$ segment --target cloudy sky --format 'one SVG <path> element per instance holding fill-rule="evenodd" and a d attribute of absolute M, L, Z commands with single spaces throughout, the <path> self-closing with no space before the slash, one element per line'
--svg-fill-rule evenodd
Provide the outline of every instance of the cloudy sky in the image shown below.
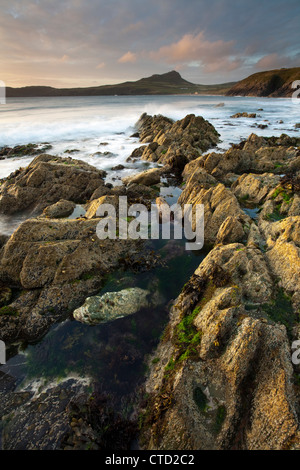
<path fill-rule="evenodd" d="M 57 87 L 90 86 L 134 80 L 157 73 L 164 73 L 174 69 L 180 72 L 184 78 L 194 83 L 219 83 L 241 79 L 257 71 L 300 65 L 300 0 L 34 0 L 0 0 L 0 78 L 9 86 L 38 85 L 49 85 Z"/>

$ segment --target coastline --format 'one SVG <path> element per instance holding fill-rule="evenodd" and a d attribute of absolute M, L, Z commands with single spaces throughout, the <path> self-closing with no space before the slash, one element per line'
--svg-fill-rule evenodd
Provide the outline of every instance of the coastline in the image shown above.
<path fill-rule="evenodd" d="M 298 332 L 299 324 L 295 317 L 299 307 L 299 292 L 294 281 L 299 264 L 299 191 L 295 177 L 299 172 L 299 138 L 250 136 L 245 141 L 222 152 L 215 152 L 219 137 L 211 123 L 191 115 L 175 122 L 162 116 L 146 115 L 142 115 L 137 128 L 140 144 L 129 158 L 160 165 L 167 182 L 153 182 L 154 171 L 145 171 L 119 186 L 106 185 L 104 172 L 72 157 L 37 156 L 26 169 L 17 170 L 10 178 L 2 181 L 0 207 L 2 213 L 31 209 L 32 217 L 22 224 L 13 235 L 2 240 L 0 254 L 3 310 L 0 317 L 2 338 L 11 346 L 9 360 L 14 360 L 16 342 L 30 343 L 29 365 L 43 372 L 44 382 L 37 396 L 21 386 L 2 392 L 5 397 L 4 417 L 14 408 L 16 414 L 5 426 L 4 447 L 13 449 L 17 443 L 27 449 L 32 443 L 38 448 L 86 448 L 87 442 L 93 449 L 108 445 L 106 436 L 92 427 L 84 407 L 95 401 L 93 411 L 99 420 L 109 416 L 111 429 L 117 437 L 121 414 L 126 432 L 121 436 L 120 449 L 127 448 L 138 433 L 141 448 L 165 450 L 171 444 L 175 449 L 246 448 L 299 448 L 296 411 L 299 390 L 294 384 L 300 372 L 290 362 L 290 347 Z M 134 241 L 106 240 L 103 248 L 93 233 L 97 222 L 96 207 L 126 194 L 131 202 L 138 201 L 149 204 L 173 188 L 180 189 L 178 203 L 205 204 L 206 246 L 199 261 L 195 255 L 185 253 L 180 244 L 171 242 L 153 249 Z M 88 350 L 85 365 L 91 374 L 98 370 L 100 359 L 113 362 L 120 374 L 117 386 L 111 369 L 100 369 L 112 390 L 118 390 L 130 402 L 129 413 L 117 407 L 117 394 L 112 402 L 93 376 L 92 389 L 67 376 L 73 351 L 80 352 L 87 329 L 73 320 L 72 313 L 86 298 L 134 285 L 163 296 L 165 304 L 126 318 L 113 321 L 107 326 L 89 327 L 89 331 L 99 332 L 102 344 L 107 331 L 123 346 L 114 355 L 108 341 L 104 349 Z M 62 384 L 47 383 L 47 366 L 38 359 L 60 343 L 50 343 L 51 331 L 64 346 L 60 356 L 61 367 L 54 367 L 52 374 L 64 374 Z M 65 407 L 54 440 L 49 436 L 39 441 L 38 430 L 46 429 L 57 404 L 81 395 L 86 399 L 70 410 Z M 261 417 L 237 443 L 234 439 L 242 432 L 241 424 L 246 406 L 243 383 L 258 383 L 252 394 L 251 417 Z M 68 201 L 90 210 L 91 217 L 68 218 L 73 214 L 64 215 Z M 274 384 L 285 406 L 279 409 L 274 402 L 265 403 Z M 123 393 L 131 386 L 122 374 L 135 368 L 135 390 Z M 45 394 L 49 397 L 53 412 L 46 409 L 40 414 Z M 39 417 L 40 425 L 29 434 L 25 431 Z M 272 423 L 272 433 L 264 434 L 264 422 Z M 156 325 L 160 327 L 151 341 L 148 334 Z M 89 369 L 89 358 L 94 356 L 96 360 L 95 369 Z M 141 372 L 148 354 L 149 373 Z M 274 302 L 281 318 L 272 317 Z M 280 424 L 282 420 L 289 423 L 283 434 Z M 293 257 L 293 264 L 288 266 L 283 259 Z M 135 344 L 145 337 L 141 351 Z M 21 416 L 25 427 L 21 432 L 18 421 Z M 16 408 L 16 393 L 23 398 Z M 108 414 L 111 406 L 115 407 L 114 415 Z M 199 431 L 197 436 L 192 432 L 196 425 Z M 277 352 L 268 361 L 270 351 Z M 283 373 L 286 378 L 283 385 L 280 379 Z M 33 344 L 40 341 L 36 351 Z"/>

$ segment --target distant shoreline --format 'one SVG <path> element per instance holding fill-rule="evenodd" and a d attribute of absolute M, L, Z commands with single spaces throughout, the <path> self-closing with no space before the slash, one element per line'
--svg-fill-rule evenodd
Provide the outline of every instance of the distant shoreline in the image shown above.
<path fill-rule="evenodd" d="M 164 74 L 143 78 L 134 82 L 125 82 L 120 84 L 91 87 L 57 88 L 49 86 L 29 86 L 17 88 L 6 87 L 6 97 L 38 97 L 59 96 L 63 97 L 70 96 L 144 96 L 177 95 L 188 96 L 192 95 L 213 96 L 242 96 L 265 97 L 292 97 L 295 91 L 295 83 L 300 82 L 300 67 L 274 70 L 256 73 L 240 81 L 208 85 L 194 84 L 182 78 L 180 74 L 174 70 Z"/>

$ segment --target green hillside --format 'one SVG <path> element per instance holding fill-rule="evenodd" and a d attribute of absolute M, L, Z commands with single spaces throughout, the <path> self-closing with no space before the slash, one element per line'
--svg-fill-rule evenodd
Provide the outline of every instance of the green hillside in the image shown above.
<path fill-rule="evenodd" d="M 176 71 L 172 71 L 167 73 L 159 75 L 158 74 L 132 82 L 129 81 L 114 85 L 106 85 L 97 87 L 60 89 L 42 86 L 31 86 L 19 88 L 13 88 L 7 87 L 6 91 L 8 97 L 67 96 L 98 96 L 121 95 L 135 95 L 192 94 L 224 94 L 234 83 L 211 85 L 197 85 L 189 82 L 182 78 L 180 74 Z"/>
<path fill-rule="evenodd" d="M 230 90 L 226 92 L 226 96 L 240 96 L 283 97 L 292 97 L 294 90 L 292 87 L 292 83 L 296 80 L 300 80 L 300 67 L 295 67 L 297 68 L 279 69 L 256 73 L 242 80 L 234 85 Z"/>

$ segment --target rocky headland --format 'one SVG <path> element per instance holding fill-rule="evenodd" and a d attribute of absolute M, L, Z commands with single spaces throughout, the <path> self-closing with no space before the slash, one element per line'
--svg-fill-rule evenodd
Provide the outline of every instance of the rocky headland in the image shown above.
<path fill-rule="evenodd" d="M 251 96 L 274 97 L 287 97 L 291 98 L 295 90 L 293 87 L 293 83 L 297 80 L 299 80 L 300 72 L 300 67 L 295 67 L 293 68 L 284 68 L 260 72 L 253 74 L 238 82 L 226 92 L 226 96 Z"/>
<path fill-rule="evenodd" d="M 128 420 L 112 412 L 105 395 L 90 395 L 90 378 L 70 378 L 34 394 L 26 390 L 15 392 L 13 383 L 4 383 L 2 390 L 3 448 L 104 448 L 109 445 L 109 435 L 119 436 L 118 449 L 128 448 L 134 436 L 138 436 L 141 448 L 155 450 L 180 449 L 300 449 L 299 417 L 300 407 L 300 368 L 291 361 L 292 343 L 299 338 L 300 283 L 300 139 L 287 136 L 263 138 L 252 133 L 247 140 L 232 146 L 225 152 L 212 151 L 220 137 L 214 127 L 202 118 L 190 115 L 175 123 L 167 117 L 143 114 L 136 126 L 141 145 L 128 157 L 129 161 L 141 159 L 155 163 L 157 167 L 124 179 L 122 185 L 113 187 L 105 182 L 105 173 L 79 160 L 43 154 L 37 156 L 28 167 L 19 170 L 0 182 L 0 213 L 11 215 L 26 211 L 30 217 L 9 237 L 0 237 L 0 338 L 8 344 L 36 341 L 45 335 L 51 326 L 68 318 L 91 324 L 119 320 L 124 308 L 129 315 L 141 308 L 147 308 L 154 313 L 163 300 L 157 293 L 157 282 L 140 291 L 133 288 L 99 296 L 99 292 L 111 275 L 120 270 L 136 273 L 154 270 L 168 260 L 149 248 L 144 240 L 101 240 L 97 237 L 98 209 L 104 202 L 118 206 L 118 196 L 127 196 L 129 205 L 136 202 L 150 206 L 155 200 L 159 203 L 163 177 L 181 189 L 178 204 L 204 204 L 206 256 L 183 287 L 180 294 L 169 306 L 169 321 L 156 349 L 152 351 L 146 382 L 139 386 L 139 397 L 135 404 L 135 412 Z M 79 204 L 83 214 L 72 216 Z M 108 422 L 110 435 L 102 433 Z M 56 432 L 49 432 L 52 423 L 56 423 Z"/>

